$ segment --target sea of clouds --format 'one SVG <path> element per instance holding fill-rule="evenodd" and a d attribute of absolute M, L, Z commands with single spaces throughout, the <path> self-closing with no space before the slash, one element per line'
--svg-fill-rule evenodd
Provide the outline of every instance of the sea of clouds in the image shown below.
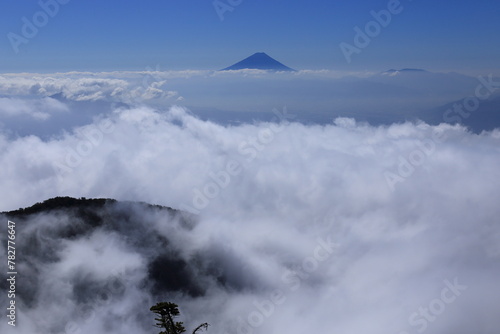
<path fill-rule="evenodd" d="M 259 70 L 221 71 L 188 70 L 184 71 L 161 71 L 158 64 L 155 70 L 128 72 L 81 72 L 34 74 L 28 73 L 0 74 L 0 115 L 11 130 L 16 128 L 14 120 L 26 122 L 30 118 L 47 119 L 51 116 L 56 120 L 49 123 L 63 124 L 66 128 L 87 123 L 91 120 L 88 116 L 109 112 L 109 106 L 103 107 L 104 102 L 132 105 L 145 104 L 162 109 L 171 104 L 183 106 L 205 119 L 209 119 L 224 123 L 248 122 L 253 119 L 270 120 L 267 115 L 274 108 L 289 106 L 303 123 L 330 123 L 336 116 L 349 117 L 377 124 L 387 124 L 422 118 L 423 112 L 475 94 L 477 85 L 487 80 L 454 73 L 411 72 L 355 73 L 331 71 L 326 70 L 271 73 Z M 19 102 L 20 97 L 34 99 L 40 107 L 33 115 Z M 500 79 L 494 78 L 493 85 L 487 93 L 492 93 L 500 87 Z M 72 112 L 62 113 L 64 108 L 56 102 L 70 104 Z M 37 133 L 33 125 L 29 131 L 21 131 L 23 135 Z M 438 123 L 443 120 L 442 112 L 438 117 Z M 46 108 L 53 105 L 51 111 Z"/>
<path fill-rule="evenodd" d="M 181 103 L 190 98 L 180 89 L 170 89 L 168 75 L 148 72 L 129 78 L 101 78 L 98 74 L 14 75 L 0 77 L 0 114 L 4 123 L 0 136 L 0 210 L 13 210 L 56 196 L 103 197 L 159 204 L 195 213 L 198 223 L 188 232 L 171 227 L 172 222 L 153 219 L 150 213 L 142 211 L 144 228 L 171 238 L 185 261 L 214 262 L 234 283 L 226 289 L 200 276 L 205 296 L 173 295 L 187 323 L 210 322 L 209 333 L 336 333 L 411 334 L 415 333 L 494 334 L 499 329 L 500 217 L 500 177 L 500 130 L 473 133 L 459 125 L 406 122 L 374 126 L 346 117 L 334 117 L 329 123 L 297 122 L 296 105 L 269 105 L 260 111 L 270 120 L 225 125 L 199 118 Z M 144 258 L 149 253 L 128 242 L 135 234 L 97 231 L 79 240 L 62 240 L 56 251 L 61 259 L 38 271 L 37 279 L 47 287 L 39 304 L 20 309 L 18 328 L 9 327 L 5 317 L 0 323 L 1 333 L 47 333 L 57 328 L 58 332 L 105 333 L 152 333 L 141 316 L 156 298 L 139 286 L 145 274 Z M 91 316 L 75 316 L 75 296 L 71 291 L 76 272 L 107 280 L 112 274 L 104 269 L 114 262 L 127 288 L 108 303 L 96 303 Z M 28 222 L 42 231 L 57 223 L 56 216 Z M 197 73 L 205 78 L 219 74 Z M 0 250 L 3 259 L 6 246 Z M 50 130 L 40 131 L 46 124 Z"/>

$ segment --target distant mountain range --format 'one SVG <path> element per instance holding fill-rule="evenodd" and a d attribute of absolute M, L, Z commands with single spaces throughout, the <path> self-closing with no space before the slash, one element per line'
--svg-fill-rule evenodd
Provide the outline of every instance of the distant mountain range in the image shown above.
<path fill-rule="evenodd" d="M 221 70 L 222 71 L 234 70 L 249 69 L 267 70 L 274 71 L 286 71 L 290 72 L 295 70 L 289 67 L 274 59 L 265 53 L 263 52 L 259 52 L 252 55 L 232 65 Z"/>
<path fill-rule="evenodd" d="M 436 125 L 443 122 L 451 124 L 460 124 L 466 127 L 475 133 L 480 133 L 483 131 L 490 131 L 500 127 L 500 96 L 496 95 L 480 103 L 476 109 L 470 112 L 465 109 L 464 98 L 432 109 L 423 111 L 417 115 L 419 119 L 429 124 Z"/>
<path fill-rule="evenodd" d="M 407 73 L 416 72 L 427 72 L 426 70 L 422 69 L 405 68 L 403 69 L 398 69 L 400 70 L 392 69 L 388 70 L 382 73 L 391 74 L 403 72 Z"/>

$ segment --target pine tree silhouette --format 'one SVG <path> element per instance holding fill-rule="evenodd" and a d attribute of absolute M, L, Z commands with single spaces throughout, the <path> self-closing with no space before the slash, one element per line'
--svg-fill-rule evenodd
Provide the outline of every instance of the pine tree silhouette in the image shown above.
<path fill-rule="evenodd" d="M 154 319 L 158 322 L 155 325 L 156 327 L 165 329 L 166 330 L 159 333 L 160 334 L 180 334 L 186 331 L 184 325 L 183 327 L 183 322 L 175 322 L 174 318 L 180 314 L 177 304 L 169 302 L 161 302 L 151 307 L 150 310 L 159 316 Z M 194 334 L 198 331 L 202 329 L 207 329 L 209 325 L 208 323 L 203 323 L 193 330 L 192 334 Z"/>

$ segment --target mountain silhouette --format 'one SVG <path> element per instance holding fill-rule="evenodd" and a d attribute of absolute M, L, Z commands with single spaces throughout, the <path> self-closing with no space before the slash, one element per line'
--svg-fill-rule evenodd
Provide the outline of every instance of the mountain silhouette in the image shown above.
<path fill-rule="evenodd" d="M 37 278 L 43 275 L 37 270 L 50 264 L 63 262 L 58 244 L 65 245 L 88 242 L 88 238 L 97 233 L 108 236 L 111 241 L 118 237 L 130 252 L 142 255 L 145 262 L 146 273 L 143 283 L 145 288 L 144 293 L 148 290 L 156 295 L 177 292 L 196 297 L 205 294 L 204 290 L 198 283 L 195 274 L 197 268 L 182 258 L 180 249 L 176 248 L 169 238 L 176 238 L 173 234 L 165 235 L 150 227 L 161 221 L 162 226 L 174 226 L 185 233 L 189 233 L 197 223 L 196 216 L 169 207 L 139 202 L 119 201 L 107 198 L 89 199 L 85 198 L 55 197 L 29 207 L 7 212 L 0 212 L 0 219 L 7 221 L 6 219 L 16 222 L 16 235 L 26 239 L 22 253 L 16 261 L 26 269 L 19 275 L 19 281 L 24 283 L 16 292 L 16 296 L 28 307 L 34 307 L 39 301 L 39 293 L 44 287 Z M 77 304 L 85 304 L 98 298 L 94 295 L 105 289 L 96 289 L 96 281 L 77 277 L 67 283 L 72 285 L 74 300 Z M 7 243 L 7 234 L 0 234 L 0 243 Z M 34 227 L 42 220 L 52 221 L 53 223 Z M 8 289 L 6 282 L 1 281 L 0 286 L 2 290 Z M 87 263 L 99 263 L 97 259 L 88 259 Z M 222 280 L 224 276 L 220 275 L 213 278 Z"/>
<path fill-rule="evenodd" d="M 143 262 L 144 274 L 135 283 L 146 296 L 162 298 L 176 293 L 192 297 L 199 297 L 208 292 L 206 282 L 215 282 L 219 288 L 226 288 L 231 291 L 247 289 L 245 281 L 240 281 L 224 263 L 226 257 L 205 255 L 201 252 L 193 256 L 194 261 L 189 261 L 183 254 L 183 249 L 175 240 L 189 235 L 198 223 L 198 216 L 174 208 L 142 202 L 123 201 L 107 198 L 89 198 L 55 197 L 25 208 L 0 213 L 0 221 L 15 221 L 17 239 L 24 240 L 22 251 L 16 259 L 16 264 L 24 269 L 19 274 L 19 286 L 16 286 L 16 297 L 28 308 L 36 307 L 41 301 L 39 292 L 46 288 L 42 276 L 51 274 L 51 272 L 39 270 L 51 265 L 62 266 L 65 260 L 62 249 L 85 245 L 93 248 L 91 239 L 104 236 L 98 249 L 115 249 L 117 253 L 122 250 L 139 257 Z M 115 273 L 109 268 L 110 280 L 98 282 L 92 277 L 73 275 L 66 281 L 75 304 L 79 307 L 100 301 L 101 295 L 109 296 L 110 290 L 115 298 L 119 298 L 131 278 L 122 273 Z M 81 270 L 92 267 L 99 268 L 103 265 L 102 258 L 87 258 Z M 8 291 L 8 282 L 0 279 L 0 290 Z M 7 233 L 0 233 L 0 244 L 7 244 Z M 232 263 L 237 260 L 228 260 Z"/>
<path fill-rule="evenodd" d="M 276 71 L 295 71 L 295 70 L 279 62 L 263 52 L 259 52 L 252 55 L 246 58 L 241 61 L 221 70 L 222 71 L 232 70 L 251 69 L 267 70 Z"/>
<path fill-rule="evenodd" d="M 384 75 L 388 75 L 392 76 L 405 73 L 429 73 L 429 72 L 423 69 L 408 68 L 405 68 L 401 69 L 392 69 L 385 71 L 380 74 Z"/>

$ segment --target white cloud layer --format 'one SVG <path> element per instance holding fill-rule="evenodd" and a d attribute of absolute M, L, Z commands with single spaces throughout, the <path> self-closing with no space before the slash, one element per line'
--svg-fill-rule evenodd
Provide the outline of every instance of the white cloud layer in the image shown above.
<path fill-rule="evenodd" d="M 197 119 L 180 107 L 164 110 L 142 107 L 116 110 L 88 125 L 47 140 L 32 136 L 18 138 L 0 137 L 1 189 L 1 210 L 13 210 L 53 196 L 100 197 L 142 201 L 190 210 L 199 214 L 200 221 L 190 233 L 168 230 L 167 224 L 155 226 L 161 233 L 179 236 L 176 242 L 187 259 L 197 254 L 214 259 L 246 289 L 236 291 L 215 289 L 202 298 L 177 297 L 184 313 L 192 322 L 209 321 L 211 333 L 385 333 L 495 333 L 500 326 L 497 314 L 500 297 L 498 286 L 500 252 L 499 199 L 500 131 L 473 134 L 459 126 L 404 123 L 381 127 L 369 126 L 344 118 L 325 126 L 293 123 L 293 115 L 282 108 L 269 116 L 283 122 L 223 126 Z M 124 272 L 128 265 L 133 282 L 141 272 L 141 256 L 126 248 L 118 235 L 104 236 L 97 231 L 83 243 L 71 243 L 60 268 L 47 268 L 43 278 L 48 280 L 45 303 L 33 311 L 22 311 L 18 333 L 32 333 L 50 327 L 54 317 L 68 315 L 74 304 L 62 297 L 71 295 L 54 282 L 65 282 L 67 270 L 75 267 L 98 276 L 107 275 L 98 265 L 81 261 L 80 253 L 91 259 L 99 249 L 104 264 L 117 259 L 128 259 L 118 263 Z M 75 321 L 84 333 L 146 333 L 132 315 L 151 301 L 136 288 L 128 291 L 116 305 L 104 306 L 93 322 Z M 105 327 L 109 317 L 124 320 L 114 328 Z M 79 87 L 90 87 L 85 96 L 90 97 L 95 83 L 85 85 L 79 81 Z M 0 325 L 2 333 L 11 330 L 3 320 Z M 49 319 L 40 324 L 33 319 Z"/>
<path fill-rule="evenodd" d="M 36 120 L 46 120 L 50 118 L 52 113 L 65 112 L 69 111 L 68 107 L 64 104 L 54 99 L 47 97 L 38 99 L 1 98 L 0 96 L 0 117 L 5 118 L 9 118 L 23 116 L 28 116 Z"/>
<path fill-rule="evenodd" d="M 52 96 L 57 94 L 66 99 L 73 101 L 96 101 L 103 100 L 119 102 L 137 103 L 153 99 L 167 99 L 176 96 L 176 92 L 166 90 L 161 88 L 167 81 L 151 80 L 151 74 L 139 72 L 135 72 L 131 78 L 118 78 L 100 77 L 96 74 L 83 73 L 57 74 L 27 74 L 5 75 L 0 76 L 0 94 L 12 96 Z"/>

